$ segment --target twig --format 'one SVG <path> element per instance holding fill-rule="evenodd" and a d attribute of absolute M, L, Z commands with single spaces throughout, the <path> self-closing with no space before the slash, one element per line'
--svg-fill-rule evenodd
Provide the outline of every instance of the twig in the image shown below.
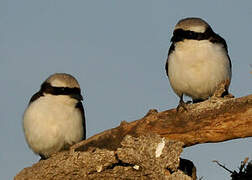
<path fill-rule="evenodd" d="M 234 172 L 230 170 L 223 165 L 218 162 L 217 160 L 213 160 L 212 162 L 214 162 L 218 164 L 218 165 L 226 170 L 232 174 L 234 173 Z"/>

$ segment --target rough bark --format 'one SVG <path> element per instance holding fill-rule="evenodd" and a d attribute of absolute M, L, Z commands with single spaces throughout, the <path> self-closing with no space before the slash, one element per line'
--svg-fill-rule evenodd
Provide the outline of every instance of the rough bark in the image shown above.
<path fill-rule="evenodd" d="M 105 131 L 71 147 L 70 152 L 61 152 L 45 161 L 41 161 L 29 168 L 26 168 L 17 175 L 15 179 L 31 179 L 31 177 L 36 177 L 36 179 L 59 179 L 63 177 L 66 179 L 115 179 L 119 178 L 138 179 L 165 179 L 183 175 L 185 179 L 190 178 L 178 170 L 178 164 L 177 160 L 181 150 L 177 150 L 176 156 L 170 154 L 175 146 L 167 146 L 167 144 L 175 144 L 183 141 L 183 147 L 186 147 L 201 143 L 218 142 L 239 138 L 252 137 L 252 95 L 248 96 L 239 98 L 221 98 L 213 97 L 208 100 L 201 103 L 187 105 L 187 111 L 183 110 L 178 112 L 174 109 L 161 112 L 157 112 L 157 110 L 150 110 L 145 117 L 130 123 L 123 121 L 118 127 Z M 164 153 L 167 158 L 157 160 L 153 155 L 158 143 L 164 140 L 168 155 Z M 151 137 L 148 141 L 141 136 L 149 133 L 160 135 L 159 139 L 155 137 Z M 148 147 L 150 147 L 149 151 L 144 152 Z M 147 143 L 152 141 L 152 145 Z M 98 161 L 98 165 L 93 163 Z M 137 144 L 141 141 L 143 144 Z M 135 168 L 141 168 L 137 171 Z"/>
<path fill-rule="evenodd" d="M 182 147 L 183 143 L 171 140 L 168 140 L 157 135 L 151 134 L 150 134 L 136 138 L 131 136 L 126 136 L 121 143 L 121 147 L 114 151 L 104 149 L 92 148 L 85 152 L 81 151 L 67 151 L 58 153 L 47 160 L 42 160 L 32 166 L 21 171 L 15 178 L 15 180 L 28 179 L 34 179 L 38 180 L 51 179 L 59 180 L 66 179 L 140 179 L 173 180 L 177 179 L 186 180 L 192 180 L 192 178 L 186 175 L 181 171 L 179 169 L 180 160 L 179 156 L 182 151 Z"/>
<path fill-rule="evenodd" d="M 125 135 L 131 135 L 135 137 L 148 133 L 156 133 L 168 139 L 171 139 L 183 142 L 185 147 L 203 143 L 215 142 L 220 142 L 238 138 L 252 137 L 252 95 L 251 95 L 239 98 L 217 98 L 213 97 L 206 101 L 200 103 L 187 105 L 187 111 L 183 110 L 178 112 L 174 109 L 160 112 L 154 109 L 150 110 L 142 119 L 134 121 L 130 123 L 123 121 L 118 127 L 105 131 L 90 138 L 74 146 L 73 149 L 85 150 L 89 147 L 96 147 L 114 150 L 120 147 L 120 143 Z"/>

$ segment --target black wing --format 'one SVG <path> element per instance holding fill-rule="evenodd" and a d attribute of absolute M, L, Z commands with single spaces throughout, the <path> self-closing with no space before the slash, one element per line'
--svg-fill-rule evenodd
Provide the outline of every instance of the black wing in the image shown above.
<path fill-rule="evenodd" d="M 226 52 L 228 57 L 230 68 L 231 70 L 232 68 L 232 64 L 230 58 L 228 54 L 228 48 L 225 40 L 219 35 L 215 33 L 214 33 L 210 39 L 210 42 L 215 43 L 222 44 L 222 45 Z"/>
<path fill-rule="evenodd" d="M 30 104 L 34 101 L 41 97 L 42 95 L 43 97 L 43 95 L 42 91 L 39 91 L 33 95 L 30 100 L 29 103 Z"/>
<path fill-rule="evenodd" d="M 229 62 L 230 67 L 230 71 L 232 71 L 232 65 L 229 55 L 227 54 Z"/>
<path fill-rule="evenodd" d="M 168 76 L 168 57 L 165 65 L 165 68 L 167 76 Z"/>
<path fill-rule="evenodd" d="M 167 76 L 168 76 L 168 60 L 169 56 L 175 49 L 174 43 L 172 43 L 169 49 L 167 59 L 165 66 L 165 68 Z"/>
<path fill-rule="evenodd" d="M 83 140 L 87 139 L 86 138 L 86 129 L 85 114 L 84 109 L 81 101 L 79 101 L 76 105 L 76 109 L 77 107 L 80 111 L 82 116 L 83 132 Z"/>

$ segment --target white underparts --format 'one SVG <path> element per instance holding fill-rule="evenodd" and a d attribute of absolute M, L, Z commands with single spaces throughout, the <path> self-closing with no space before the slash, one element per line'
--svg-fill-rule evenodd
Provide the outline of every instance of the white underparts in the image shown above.
<path fill-rule="evenodd" d="M 212 96 L 218 85 L 222 82 L 227 80 L 231 80 L 231 71 L 228 56 L 225 50 L 221 44 L 212 43 L 208 40 L 185 40 L 175 44 L 175 50 L 169 55 L 168 60 L 168 73 L 171 86 L 176 94 L 180 96 L 184 94 L 193 98 L 194 99 L 206 99 L 210 96 Z"/>

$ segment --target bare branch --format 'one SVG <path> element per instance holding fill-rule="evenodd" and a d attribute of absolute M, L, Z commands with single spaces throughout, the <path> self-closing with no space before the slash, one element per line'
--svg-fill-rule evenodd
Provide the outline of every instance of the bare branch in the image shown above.
<path fill-rule="evenodd" d="M 71 147 L 70 151 L 60 152 L 47 160 L 38 162 L 30 168 L 26 168 L 17 175 L 14 179 L 63 179 L 69 177 L 68 179 L 78 179 L 90 177 L 109 178 L 116 177 L 138 177 L 138 179 L 147 179 L 155 175 L 159 176 L 156 170 L 160 169 L 153 165 L 159 157 L 164 151 L 163 146 L 165 140 L 169 144 L 175 142 L 180 143 L 180 146 L 186 147 L 201 143 L 220 142 L 232 139 L 250 137 L 252 136 L 252 95 L 239 98 L 222 98 L 214 97 L 207 101 L 196 104 L 187 105 L 187 111 L 178 112 L 174 109 L 161 112 L 157 112 L 157 110 L 150 110 L 143 118 L 129 123 L 124 120 L 118 127 L 105 131 L 75 145 Z M 170 176 L 176 178 L 181 175 L 187 179 L 196 179 L 196 172 L 195 168 L 191 168 L 190 172 L 194 172 L 191 177 L 183 174 L 179 169 L 177 163 L 171 163 L 171 167 L 161 168 L 163 176 Z M 144 140 L 142 146 L 138 147 L 140 137 L 147 134 L 157 134 L 161 136 L 155 144 L 147 144 L 154 139 L 153 137 L 148 140 Z M 154 158 L 149 158 L 149 155 L 138 158 L 134 157 L 141 154 L 142 150 L 151 147 L 154 153 L 151 153 Z M 231 173 L 232 178 L 238 176 L 245 174 L 244 177 L 252 177 L 247 173 L 241 173 L 233 172 L 216 161 L 215 162 Z M 125 135 L 131 135 L 130 143 L 136 143 L 131 146 L 123 141 L 127 136 Z M 163 157 L 176 157 L 170 161 L 177 161 L 179 156 L 170 155 L 166 155 Z M 166 152 L 182 152 L 172 147 Z M 244 161 L 240 169 L 244 169 L 244 165 L 247 161 Z M 246 172 L 250 168 L 252 166 L 247 166 Z M 188 167 L 180 169 L 186 169 L 187 172 Z M 160 165 L 165 163 L 156 163 Z M 145 161 L 141 160 L 146 157 Z M 152 152 L 148 150 L 145 152 Z"/>
<path fill-rule="evenodd" d="M 73 149 L 80 150 L 84 150 L 90 147 L 95 147 L 111 149 L 113 150 L 120 146 L 120 143 L 124 136 L 128 134 L 136 137 L 148 133 L 155 133 L 160 135 L 163 137 L 183 142 L 185 147 L 191 146 L 196 144 L 214 142 L 220 142 L 238 138 L 252 137 L 252 95 L 239 98 L 213 98 L 202 103 L 192 104 L 187 106 L 188 111 L 177 112 L 176 109 L 173 109 L 161 112 L 157 112 L 157 110 L 150 110 L 142 119 L 134 121 L 130 123 L 124 121 L 117 127 L 103 132 L 92 137 L 74 146 Z"/>
<path fill-rule="evenodd" d="M 215 160 L 211 161 L 214 162 L 218 164 L 218 165 L 226 170 L 230 173 L 233 174 L 233 171 L 230 170 L 223 165 L 218 162 L 217 160 Z"/>

